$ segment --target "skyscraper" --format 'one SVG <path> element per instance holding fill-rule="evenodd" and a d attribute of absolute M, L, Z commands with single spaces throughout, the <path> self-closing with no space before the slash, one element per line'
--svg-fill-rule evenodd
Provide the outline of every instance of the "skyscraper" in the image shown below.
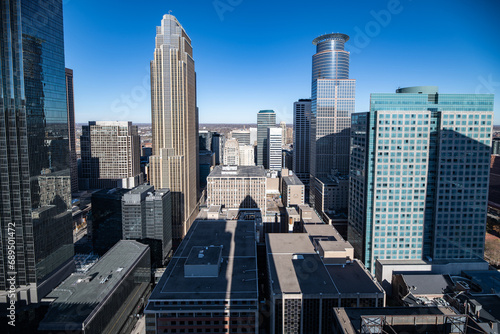
<path fill-rule="evenodd" d="M 224 147 L 223 162 L 224 165 L 237 166 L 239 165 L 239 144 L 237 139 L 228 139 L 226 142 Z"/>
<path fill-rule="evenodd" d="M 250 137 L 250 131 L 248 130 L 234 130 L 232 131 L 231 132 L 231 138 L 239 140 L 238 141 L 239 145 L 249 145 L 251 144 Z"/>
<path fill-rule="evenodd" d="M 104 188 L 112 188 L 116 187 L 132 189 L 143 182 L 143 176 L 140 170 L 140 137 L 138 134 L 138 128 L 130 122 L 124 121 L 90 121 L 87 126 L 82 126 L 82 134 L 80 142 L 81 148 L 82 170 L 82 177 L 80 182 L 83 189 Z"/>
<path fill-rule="evenodd" d="M 310 143 L 311 139 L 310 135 L 311 117 L 311 99 L 298 99 L 300 100 L 294 103 L 293 144 L 293 170 L 297 176 L 308 189 L 310 177 Z"/>
<path fill-rule="evenodd" d="M 282 165 L 282 128 L 278 127 L 270 127 L 268 129 L 267 144 L 268 142 L 267 149 L 267 168 L 271 170 L 281 171 Z"/>
<path fill-rule="evenodd" d="M 73 193 L 78 192 L 78 171 L 77 162 L 76 145 L 75 122 L 74 96 L 73 75 L 73 70 L 67 68 L 65 69 L 66 87 L 67 108 L 68 128 L 69 147 L 70 161 L 71 191 Z"/>
<path fill-rule="evenodd" d="M 71 204 L 71 183 L 70 176 L 67 107 L 66 95 L 62 6 L 62 0 L 46 1 L 0 1 L 0 14 L 2 18 L 2 28 L 0 34 L 2 49 L 0 82 L 0 93 L 3 101 L 0 105 L 0 185 L 1 189 L 0 210 L 0 221 L 2 238 L 0 252 L 0 303 L 9 302 L 9 290 L 14 288 L 17 301 L 23 300 L 28 304 L 37 302 L 72 272 L 74 267 Z M 8 249 L 15 244 L 14 255 Z M 45 24 L 39 23 L 42 16 Z M 15 276 L 14 282 L 8 279 Z"/>
<path fill-rule="evenodd" d="M 239 148 L 239 155 L 240 153 L 239 162 L 239 166 L 255 166 L 255 153 L 254 146 L 252 145 L 240 145 Z"/>
<path fill-rule="evenodd" d="M 196 78 L 191 41 L 184 29 L 173 15 L 165 14 L 161 22 L 161 26 L 157 27 L 156 32 L 154 58 L 151 64 L 152 132 L 153 154 L 150 158 L 151 184 L 157 189 L 169 188 L 172 194 L 173 230 L 173 238 L 178 240 L 184 237 L 198 213 L 197 205 L 198 193 L 198 176 L 199 172 L 198 161 L 199 142 L 198 135 L 198 112 L 196 106 Z"/>
<path fill-rule="evenodd" d="M 482 258 L 484 250 L 493 108 L 493 95 L 483 94 L 438 94 L 437 86 L 399 88 L 395 94 L 371 94 L 370 112 L 352 114 L 351 169 L 348 238 L 367 267 L 374 271 L 376 259 L 407 260 L 431 258 L 437 260 Z"/>
<path fill-rule="evenodd" d="M 333 191 L 331 196 L 347 197 L 348 193 L 341 189 L 348 189 L 340 184 L 345 175 L 349 174 L 349 144 L 350 136 L 349 131 L 351 114 L 354 110 L 355 102 L 355 79 L 349 79 L 349 52 L 344 50 L 344 44 L 349 40 L 349 36 L 339 33 L 333 33 L 320 36 L 313 40 L 317 52 L 313 56 L 312 70 L 311 135 L 311 158 L 310 162 L 311 182 L 311 201 L 316 197 L 315 193 L 320 192 L 323 187 L 315 188 L 318 180 L 323 183 L 326 181 L 319 179 L 331 176 L 333 181 L 339 183 L 338 191 Z M 347 210 L 347 208 L 331 208 L 336 211 Z"/>
<path fill-rule="evenodd" d="M 286 145 L 287 130 L 286 123 L 287 122 L 281 121 L 279 125 L 282 130 L 282 147 Z"/>
<path fill-rule="evenodd" d="M 134 239 L 150 246 L 152 258 L 152 263 L 154 267 L 162 267 L 172 246 L 171 219 L 172 215 L 171 210 L 171 197 L 169 189 L 157 190 L 155 191 L 153 186 L 147 185 L 141 185 L 122 195 L 122 227 L 123 239 Z"/>
<path fill-rule="evenodd" d="M 276 113 L 272 110 L 261 110 L 257 115 L 257 149 L 256 164 L 264 166 L 266 168 L 268 168 L 267 163 L 267 150 L 268 152 L 267 143 L 267 128 L 276 126 Z"/>

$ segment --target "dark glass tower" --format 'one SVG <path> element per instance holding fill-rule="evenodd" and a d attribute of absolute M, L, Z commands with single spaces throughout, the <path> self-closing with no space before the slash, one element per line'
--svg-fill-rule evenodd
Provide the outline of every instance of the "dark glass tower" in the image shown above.
<path fill-rule="evenodd" d="M 293 134 L 294 138 L 293 147 L 294 151 L 293 156 L 293 170 L 302 182 L 307 186 L 309 185 L 310 171 L 310 132 L 311 110 L 311 99 L 298 99 L 300 100 L 294 103 L 294 113 Z"/>
<path fill-rule="evenodd" d="M 74 96 L 73 79 L 73 70 L 67 68 L 65 69 L 66 81 L 67 109 L 69 140 L 70 162 L 71 188 L 72 193 L 78 192 L 78 174 L 77 161 L 76 146 L 75 123 Z"/>
<path fill-rule="evenodd" d="M 6 295 L 11 283 L 6 280 L 11 276 L 15 276 L 17 298 L 28 303 L 37 302 L 73 270 L 73 250 L 68 130 L 64 57 L 62 1 L 58 0 L 48 2 L 19 0 L 15 1 L 1 0 L 2 27 L 0 33 L 1 53 L 0 98 L 0 220 L 2 233 L 0 261 L 0 303 L 8 301 Z M 15 252 L 9 256 L 8 246 L 15 243 Z"/>

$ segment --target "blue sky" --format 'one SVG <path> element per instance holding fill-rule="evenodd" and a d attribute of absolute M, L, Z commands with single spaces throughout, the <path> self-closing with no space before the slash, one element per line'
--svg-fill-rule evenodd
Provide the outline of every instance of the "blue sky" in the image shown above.
<path fill-rule="evenodd" d="M 495 93 L 495 124 L 500 124 L 500 21 L 497 17 L 500 10 L 500 2 L 496 0 L 431 1 L 427 0 L 353 1 L 334 1 L 206 0 L 120 1 L 64 0 L 66 66 L 74 70 L 75 103 L 76 121 L 103 120 L 129 120 L 135 122 L 150 122 L 149 62 L 153 58 L 155 29 L 164 14 L 171 9 L 192 39 L 197 77 L 197 99 L 200 123 L 256 123 L 256 113 L 263 108 L 277 111 L 277 121 L 293 122 L 293 102 L 300 98 L 309 98 L 311 93 L 311 61 L 316 48 L 311 44 L 314 38 L 324 33 L 339 32 L 348 34 L 352 39 L 346 44 L 351 52 L 350 77 L 357 80 L 356 111 L 368 110 L 370 93 L 393 92 L 398 87 L 422 85 L 438 85 L 441 93 Z"/>

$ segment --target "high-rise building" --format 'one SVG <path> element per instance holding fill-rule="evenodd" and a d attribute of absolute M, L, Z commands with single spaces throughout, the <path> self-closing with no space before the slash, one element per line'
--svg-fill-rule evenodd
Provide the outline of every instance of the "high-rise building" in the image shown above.
<path fill-rule="evenodd" d="M 73 70 L 67 68 L 65 69 L 66 87 L 67 109 L 68 127 L 68 131 L 70 162 L 71 190 L 72 194 L 78 192 L 78 170 L 77 163 L 76 144 L 75 121 L 74 98 L 73 74 Z"/>
<path fill-rule="evenodd" d="M 222 134 L 217 133 L 213 133 L 212 136 L 212 151 L 214 152 L 215 156 L 215 164 L 218 165 L 223 163 L 223 153 L 225 140 L 225 136 Z"/>
<path fill-rule="evenodd" d="M 199 175 L 200 179 L 199 181 L 200 189 L 204 189 L 206 186 L 206 179 L 210 172 L 212 167 L 215 166 L 215 153 L 211 151 L 205 150 L 200 150 L 199 153 Z"/>
<path fill-rule="evenodd" d="M 500 138 L 493 138 L 492 145 L 492 155 L 500 155 Z"/>
<path fill-rule="evenodd" d="M 437 86 L 399 88 L 395 94 L 371 94 L 370 112 L 352 114 L 351 167 L 348 238 L 355 248 L 356 253 L 373 272 L 376 259 L 404 260 L 429 259 L 437 260 L 482 258 L 484 252 L 493 107 L 493 95 L 481 94 L 438 94 Z"/>
<path fill-rule="evenodd" d="M 62 0 L 49 1 L 0 1 L 0 14 L 2 18 L 2 27 L 0 31 L 1 49 L 0 95 L 2 99 L 0 106 L 0 172 L 1 196 L 0 203 L 2 246 L 0 250 L 0 303 L 15 302 L 19 312 L 23 300 L 26 304 L 37 303 L 74 270 L 73 257 L 74 253 L 72 229 L 71 182 L 70 175 L 67 106 L 66 95 Z M 10 247 L 15 244 L 15 250 L 13 255 Z M 40 25 L 40 17 L 46 20 Z"/>
<path fill-rule="evenodd" d="M 310 201 L 314 203 L 317 192 L 321 191 L 321 187 L 316 188 L 316 179 L 323 178 L 329 175 L 340 176 L 349 175 L 349 164 L 350 118 L 355 106 L 355 79 L 349 79 L 349 52 L 344 50 L 344 45 L 350 37 L 339 33 L 333 33 L 317 37 L 313 42 L 316 47 L 316 52 L 313 56 L 312 70 L 311 133 L 311 144 L 310 149 L 311 153 L 310 166 L 311 179 L 310 190 Z M 334 191 L 328 196 L 348 197 L 348 193 L 343 191 L 346 187 L 339 184 L 338 191 Z M 347 207 L 332 208 L 336 211 L 347 211 Z"/>
<path fill-rule="evenodd" d="M 82 177 L 80 181 L 82 189 L 103 188 L 112 188 L 116 187 L 132 189 L 143 182 L 143 176 L 140 169 L 140 139 L 137 126 L 132 125 L 132 122 L 122 121 L 90 121 L 88 125 L 82 127 L 82 135 L 80 140 L 82 165 Z"/>
<path fill-rule="evenodd" d="M 239 164 L 239 159 L 240 155 L 239 150 L 239 144 L 237 139 L 228 139 L 225 144 L 224 147 L 223 164 L 229 166 L 238 166 Z"/>
<path fill-rule="evenodd" d="M 198 111 L 196 105 L 196 78 L 191 41 L 186 32 L 174 16 L 166 13 L 156 31 L 154 58 L 151 63 L 152 132 L 153 154 L 150 158 L 150 183 L 157 189 L 169 188 L 172 192 L 173 238 L 177 241 L 184 237 L 198 213 L 197 205 L 199 188 L 198 182 L 199 176 L 198 153 L 199 149 L 198 126 Z"/>
<path fill-rule="evenodd" d="M 257 115 L 257 149 L 256 164 L 268 168 L 267 163 L 268 162 L 267 155 L 268 148 L 267 143 L 267 128 L 276 126 L 276 113 L 272 110 L 261 110 Z"/>
<path fill-rule="evenodd" d="M 235 130 L 231 131 L 231 138 L 236 139 L 237 139 L 240 146 L 243 145 L 249 145 L 251 144 L 250 137 L 250 131 L 248 130 Z"/>
<path fill-rule="evenodd" d="M 239 158 L 239 166 L 255 166 L 255 153 L 254 146 L 252 145 L 240 145 L 239 148 L 240 157 Z"/>
<path fill-rule="evenodd" d="M 280 171 L 282 167 L 282 129 L 278 127 L 268 127 L 267 146 L 267 168 L 271 170 Z"/>
<path fill-rule="evenodd" d="M 311 138 L 310 134 L 311 120 L 311 99 L 298 99 L 300 100 L 294 103 L 293 143 L 293 170 L 299 179 L 307 186 L 309 185 L 310 175 L 310 144 Z"/>
<path fill-rule="evenodd" d="M 171 195 L 169 189 L 157 190 L 155 191 L 153 186 L 147 185 L 141 185 L 126 193 L 122 196 L 122 227 L 123 239 L 127 240 L 134 239 L 150 246 L 152 258 L 152 263 L 154 267 L 162 267 L 172 246 L 172 228 Z"/>
<path fill-rule="evenodd" d="M 255 128 L 251 127 L 250 129 L 249 127 L 250 137 L 250 145 L 256 145 L 257 143 L 257 128 Z"/>
<path fill-rule="evenodd" d="M 281 121 L 279 125 L 282 130 L 282 147 L 286 145 L 287 131 L 286 122 L 282 121 Z"/>
<path fill-rule="evenodd" d="M 212 149 L 211 145 L 212 143 L 212 134 L 210 131 L 204 130 L 200 130 L 199 133 L 199 149 L 200 151 L 205 150 L 211 151 Z"/>
<path fill-rule="evenodd" d="M 91 200 L 92 214 L 87 227 L 88 233 L 92 241 L 93 251 L 101 256 L 111 249 L 113 246 L 123 238 L 122 213 L 122 199 L 124 195 L 130 191 L 130 189 L 120 188 L 114 188 L 110 189 L 103 189 L 91 194 Z"/>

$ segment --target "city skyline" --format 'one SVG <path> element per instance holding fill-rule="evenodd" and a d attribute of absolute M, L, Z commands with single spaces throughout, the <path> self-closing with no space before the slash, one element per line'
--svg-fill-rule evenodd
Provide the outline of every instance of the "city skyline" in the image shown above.
<path fill-rule="evenodd" d="M 87 6 L 73 1 L 65 4 L 66 66 L 75 70 L 75 110 L 77 123 L 92 120 L 128 120 L 138 123 L 150 123 L 149 58 L 154 46 L 149 38 L 158 20 L 170 10 L 189 29 L 197 62 L 198 102 L 201 123 L 226 122 L 230 123 L 255 122 L 255 113 L 262 109 L 274 109 L 277 114 L 277 121 L 293 122 L 293 102 L 300 98 L 310 98 L 310 64 L 314 49 L 311 40 L 324 33 L 343 32 L 351 37 L 351 77 L 357 78 L 356 97 L 356 112 L 369 111 L 369 93 L 392 92 L 399 87 L 422 85 L 439 85 L 443 93 L 496 93 L 500 88 L 500 61 L 497 56 L 500 46 L 494 33 L 500 26 L 493 18 L 499 3 L 488 1 L 479 7 L 469 1 L 461 3 L 441 2 L 433 5 L 431 12 L 427 2 L 393 1 L 371 3 L 341 4 L 312 3 L 307 5 L 292 3 L 237 2 L 228 3 L 223 0 L 197 4 L 198 11 L 192 11 L 193 3 L 166 3 L 153 2 L 132 11 L 132 4 L 125 2 L 118 8 L 105 5 L 98 14 Z M 114 51 L 114 44 L 123 42 L 129 43 L 129 51 L 109 62 L 102 58 Z M 130 26 L 118 31 L 116 20 L 131 19 Z M 290 16 L 299 13 L 303 24 L 296 24 Z M 222 91 L 226 95 L 225 102 L 221 105 L 219 97 Z M 253 17 L 259 17 L 259 24 L 252 24 Z M 500 124 L 499 112 L 493 123 Z M 117 39 L 115 43 L 109 43 L 110 36 Z M 319 12 L 314 9 L 320 5 L 324 9 Z M 80 29 L 82 25 L 90 26 L 88 30 Z M 434 22 L 427 26 L 421 22 Z"/>

